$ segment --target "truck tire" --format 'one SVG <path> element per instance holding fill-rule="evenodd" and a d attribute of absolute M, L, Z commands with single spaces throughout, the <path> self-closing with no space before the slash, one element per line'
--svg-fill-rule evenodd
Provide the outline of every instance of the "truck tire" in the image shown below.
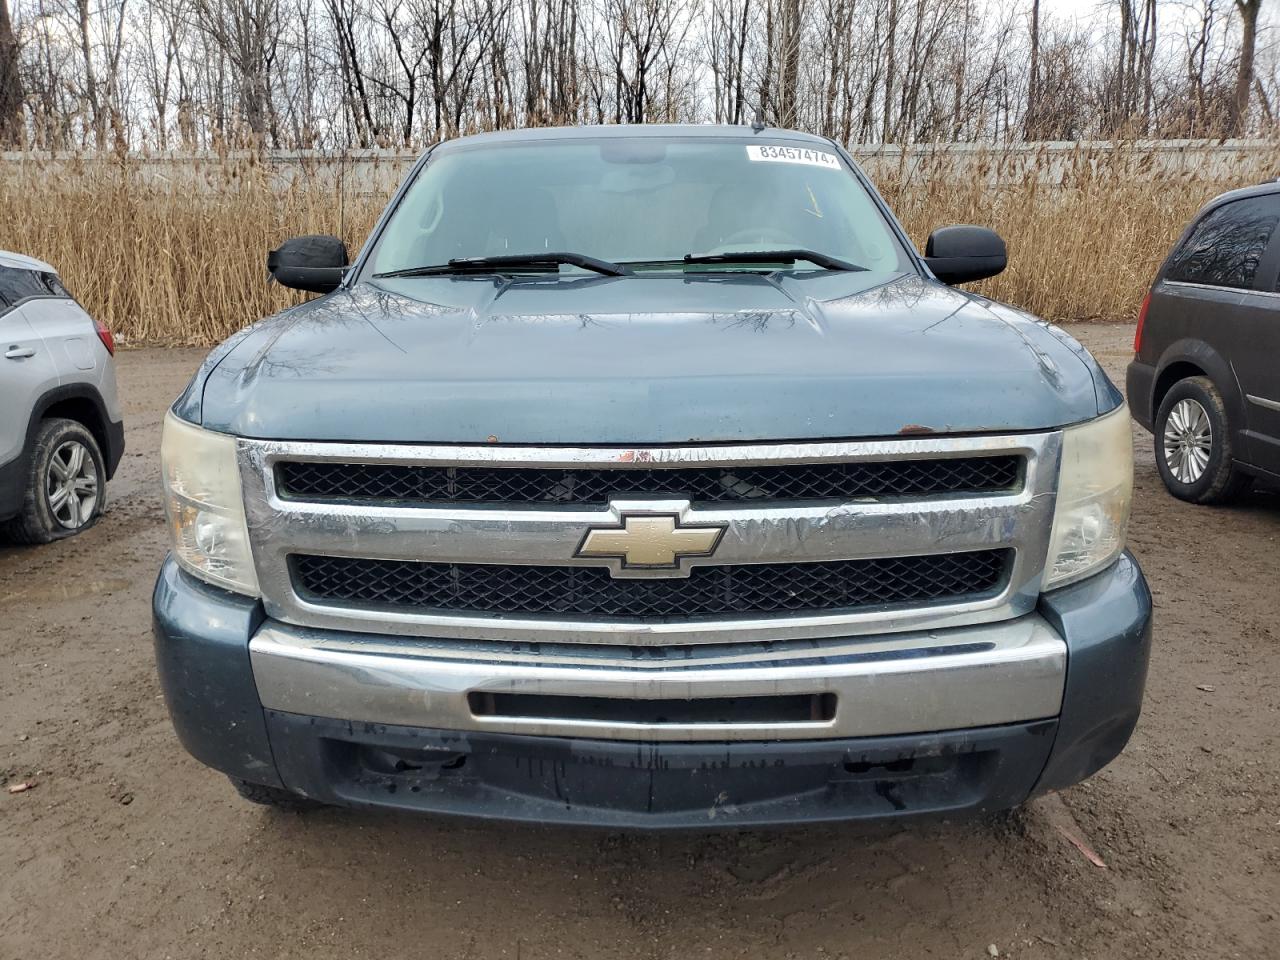
<path fill-rule="evenodd" d="M 1196 376 L 1178 381 L 1165 395 L 1158 410 L 1154 426 L 1154 440 L 1157 467 L 1168 490 L 1178 499 L 1199 504 L 1225 504 L 1244 493 L 1252 485 L 1252 478 L 1234 466 L 1231 427 L 1222 396 L 1208 377 Z"/>
<path fill-rule="evenodd" d="M 238 793 L 244 799 L 256 804 L 290 810 L 301 810 L 316 806 L 315 802 L 285 789 L 255 783 L 234 777 L 228 777 Z"/>
<path fill-rule="evenodd" d="M 93 525 L 101 515 L 105 506 L 107 474 L 103 455 L 95 437 L 83 424 L 70 419 L 51 417 L 40 422 L 30 458 L 22 509 L 18 515 L 0 524 L 0 535 L 12 542 L 28 544 L 46 543 L 74 535 Z"/>

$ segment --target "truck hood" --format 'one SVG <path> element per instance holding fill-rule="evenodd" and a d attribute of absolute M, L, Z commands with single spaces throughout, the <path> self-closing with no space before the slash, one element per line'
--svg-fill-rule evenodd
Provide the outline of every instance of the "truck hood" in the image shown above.
<path fill-rule="evenodd" d="M 213 354 L 176 408 L 179 413 L 218 431 L 256 438 L 398 442 L 628 445 L 880 437 L 908 434 L 1037 430 L 1090 419 L 1119 403 L 1119 395 L 1084 349 L 1060 331 L 1006 307 L 919 277 L 816 272 L 808 274 L 548 278 L 438 277 L 362 283 L 284 312 L 238 335 Z"/>

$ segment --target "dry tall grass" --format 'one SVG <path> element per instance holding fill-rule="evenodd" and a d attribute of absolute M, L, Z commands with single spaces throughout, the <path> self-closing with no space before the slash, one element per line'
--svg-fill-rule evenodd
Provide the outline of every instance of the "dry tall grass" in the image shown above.
<path fill-rule="evenodd" d="M 963 176 L 955 173 L 945 152 L 927 156 L 907 177 L 881 178 L 880 189 L 922 251 L 930 229 L 948 223 L 973 223 L 991 226 L 1007 240 L 1010 267 L 1003 274 L 978 286 L 980 292 L 1054 321 L 1092 319 L 1116 321 L 1133 320 L 1155 272 L 1189 220 L 1204 203 L 1221 192 L 1276 177 L 1279 153 L 1234 157 L 1214 165 L 1213 171 L 1162 172 L 1157 149 L 1122 146 L 1115 150 L 1081 149 L 1065 158 L 1040 153 L 1030 161 L 995 151 L 982 155 Z M 1054 165 L 1052 178 L 1042 176 L 1047 165 Z"/>
<path fill-rule="evenodd" d="M 39 163 L 8 174 L 0 165 L 0 246 L 54 263 L 78 300 L 128 344 L 212 345 L 240 328 L 301 298 L 267 281 L 265 254 L 290 235 L 339 232 L 339 202 L 333 191 L 303 188 L 274 190 L 269 173 L 252 164 L 211 162 L 182 184 L 141 176 L 139 165 L 128 160 L 109 166 L 88 163 L 60 176 L 45 177 Z M 345 237 L 353 252 L 362 243 L 386 198 L 346 198 Z"/>
<path fill-rule="evenodd" d="M 289 235 L 338 232 L 340 207 L 336 189 L 302 177 L 289 189 L 274 189 L 271 173 L 249 162 L 214 161 L 201 166 L 181 184 L 142 175 L 137 161 L 62 167 L 55 177 L 38 162 L 0 166 L 0 245 L 54 262 L 82 303 L 128 343 L 208 344 L 293 301 L 295 296 L 265 282 L 264 253 Z M 919 245 L 932 227 L 954 221 L 993 225 L 1008 241 L 1011 265 L 1005 274 L 985 284 L 983 292 L 1052 319 L 1131 319 L 1159 262 L 1195 209 L 1217 192 L 1276 175 L 1255 160 L 1209 174 L 1158 175 L 1153 154 L 1136 148 L 1111 151 L 1083 150 L 1072 156 L 1059 182 L 1047 183 L 1034 163 L 1013 168 L 1010 158 L 995 151 L 982 156 L 957 177 L 945 152 L 928 156 L 907 175 L 880 178 L 880 187 Z M 344 206 L 345 238 L 353 252 L 367 234 L 385 198 L 354 194 L 349 183 Z"/>

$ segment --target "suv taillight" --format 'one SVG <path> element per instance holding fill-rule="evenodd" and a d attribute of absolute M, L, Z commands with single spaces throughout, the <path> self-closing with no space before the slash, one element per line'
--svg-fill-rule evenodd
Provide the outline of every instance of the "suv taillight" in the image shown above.
<path fill-rule="evenodd" d="M 115 347 L 114 338 L 112 332 L 103 324 L 95 318 L 93 321 L 96 332 L 99 338 L 110 355 L 114 357 Z"/>
<path fill-rule="evenodd" d="M 1140 352 L 1145 322 L 1150 304 L 1151 294 L 1149 290 L 1144 298 L 1139 311 L 1133 346 L 1135 356 Z"/>

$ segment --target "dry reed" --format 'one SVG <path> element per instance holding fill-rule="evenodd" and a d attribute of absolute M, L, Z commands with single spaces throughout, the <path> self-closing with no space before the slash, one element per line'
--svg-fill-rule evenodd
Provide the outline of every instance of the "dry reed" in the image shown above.
<path fill-rule="evenodd" d="M 60 164 L 53 170 L 40 161 L 0 164 L 0 246 L 54 262 L 82 303 L 130 344 L 209 344 L 297 299 L 266 280 L 264 253 L 292 234 L 339 232 L 340 203 L 333 179 L 300 177 L 283 189 L 269 170 L 248 161 L 194 161 L 181 182 L 143 174 L 141 162 L 124 158 L 114 163 Z M 876 178 L 915 241 L 921 245 L 930 228 L 953 221 L 994 226 L 1008 241 L 1011 265 L 1005 274 L 981 286 L 982 292 L 1051 319 L 1131 319 L 1160 260 L 1196 209 L 1217 192 L 1275 175 L 1256 161 L 1174 176 L 1160 172 L 1154 152 L 1135 149 L 1077 151 L 1066 160 L 1013 158 L 994 150 L 969 159 L 960 176 L 952 169 L 953 156 L 943 151 L 918 157 L 911 170 Z M 353 252 L 367 234 L 386 197 L 357 194 L 349 181 L 341 212 L 347 241 Z M 1060 165 L 1048 183 L 1044 172 L 1051 161 Z"/>
<path fill-rule="evenodd" d="M 879 179 L 886 198 L 922 250 L 929 230 L 945 223 L 974 223 L 994 227 L 1008 243 L 1009 267 L 1002 275 L 976 286 L 980 293 L 1015 305 L 1050 320 L 1132 321 L 1154 274 L 1189 220 L 1204 203 L 1221 192 L 1274 177 L 1276 155 L 1227 156 L 1206 168 L 1169 172 L 1159 147 L 1121 146 L 1113 150 L 1087 146 L 1064 155 L 986 152 L 957 174 L 945 152 L 928 155 L 907 176 Z"/>

